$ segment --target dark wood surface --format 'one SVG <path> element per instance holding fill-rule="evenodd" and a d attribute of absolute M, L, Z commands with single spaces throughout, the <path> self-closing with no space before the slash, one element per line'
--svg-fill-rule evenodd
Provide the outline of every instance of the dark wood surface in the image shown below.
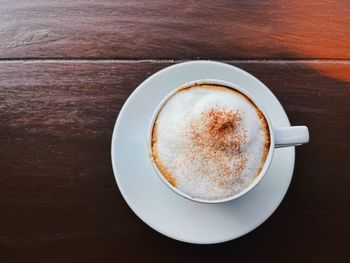
<path fill-rule="evenodd" d="M 0 0 L 0 58 L 23 57 L 29 58 L 38 57 L 48 57 L 141 58 L 197 59 L 197 57 L 214 59 L 245 58 L 350 58 L 350 2 L 345 0 L 314 1 L 310 0 L 271 0 L 265 1 L 251 0 L 187 1 L 159 0 L 145 1 L 125 0 L 121 1 L 107 0 L 100 1 L 82 0 L 62 0 L 58 1 L 40 0 L 33 1 L 19 0 Z"/>
<path fill-rule="evenodd" d="M 233 262 L 237 261 L 326 262 L 347 262 L 350 257 L 350 140 L 350 38 L 349 3 L 344 1 L 187 1 L 182 3 L 174 1 L 45 1 L 0 1 L 0 262 L 125 262 L 129 261 L 154 262 Z M 304 124 L 310 128 L 311 142 L 307 145 L 297 148 L 294 177 L 285 199 L 275 213 L 261 226 L 248 235 L 227 243 L 207 246 L 191 245 L 172 240 L 155 232 L 138 219 L 128 207 L 119 192 L 114 179 L 110 158 L 110 145 L 113 125 L 123 104 L 132 91 L 148 76 L 169 65 L 197 57 L 219 59 L 242 68 L 259 78 L 274 92 L 285 108 L 293 125 Z"/>

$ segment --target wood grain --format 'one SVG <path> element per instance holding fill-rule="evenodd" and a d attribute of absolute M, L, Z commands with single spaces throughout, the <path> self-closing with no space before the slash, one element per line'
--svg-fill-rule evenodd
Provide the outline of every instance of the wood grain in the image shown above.
<path fill-rule="evenodd" d="M 149 75 L 171 63 L 164 62 L 72 61 L 58 61 L 0 62 L 0 262 L 122 262 L 135 260 L 180 262 L 185 259 L 195 262 L 223 262 L 253 260 L 274 260 L 286 262 L 307 261 L 324 262 L 334 260 L 345 261 L 349 256 L 350 217 L 349 166 L 350 95 L 349 82 L 332 75 L 350 76 L 350 62 L 243 62 L 233 61 L 229 62 L 250 72 L 266 83 L 282 102 L 293 124 L 304 124 L 310 127 L 311 143 L 297 149 L 296 167 L 292 183 L 283 203 L 270 219 L 255 231 L 235 241 L 213 246 L 194 246 L 171 240 L 155 232 L 141 222 L 129 209 L 119 193 L 112 173 L 110 157 L 110 143 L 113 126 L 118 113 L 129 94 Z M 40 0 L 37 8 L 33 6 L 34 11 L 43 7 Z"/>
<path fill-rule="evenodd" d="M 205 58 L 216 59 L 255 58 L 350 58 L 350 2 L 342 0 L 314 1 L 310 0 L 301 0 L 291 1 L 287 0 L 273 1 L 240 0 L 234 1 L 227 0 L 213 1 L 146 1 L 124 0 L 120 1 L 108 0 L 99 1 L 81 0 L 74 1 L 66 0 L 59 1 L 39 0 L 34 1 L 16 0 L 0 0 L 0 58 L 154 58 L 182 59 Z"/>

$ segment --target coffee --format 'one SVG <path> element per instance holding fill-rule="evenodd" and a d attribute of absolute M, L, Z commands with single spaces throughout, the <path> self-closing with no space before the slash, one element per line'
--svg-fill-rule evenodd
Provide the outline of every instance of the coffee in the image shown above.
<path fill-rule="evenodd" d="M 237 194 L 252 184 L 264 165 L 270 145 L 270 139 L 267 121 L 262 113 L 251 100 L 237 90 L 218 85 L 198 84 L 178 91 L 165 103 L 159 112 L 154 124 L 152 134 L 152 157 L 159 170 L 169 183 L 184 193 L 194 198 L 209 200 L 215 200 L 229 197 Z"/>

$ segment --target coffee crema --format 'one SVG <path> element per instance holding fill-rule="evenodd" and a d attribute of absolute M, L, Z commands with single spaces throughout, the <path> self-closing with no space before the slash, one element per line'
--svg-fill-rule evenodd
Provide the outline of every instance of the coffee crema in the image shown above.
<path fill-rule="evenodd" d="M 270 146 L 270 136 L 267 122 L 262 113 L 248 97 L 233 89 L 218 85 L 199 84 L 187 88 L 181 89 L 172 96 L 163 106 L 155 120 L 152 133 L 152 157 L 159 170 L 169 183 L 184 193 L 194 198 L 213 200 L 226 198 L 237 194 L 252 184 L 264 165 Z"/>

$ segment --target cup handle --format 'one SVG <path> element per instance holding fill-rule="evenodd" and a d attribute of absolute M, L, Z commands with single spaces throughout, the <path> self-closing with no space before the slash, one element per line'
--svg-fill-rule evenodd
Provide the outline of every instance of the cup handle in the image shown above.
<path fill-rule="evenodd" d="M 309 142 L 309 132 L 307 127 L 305 126 L 294 126 L 290 127 L 286 127 L 274 128 L 274 132 L 275 148 L 287 147 L 292 146 L 296 146 Z"/>

